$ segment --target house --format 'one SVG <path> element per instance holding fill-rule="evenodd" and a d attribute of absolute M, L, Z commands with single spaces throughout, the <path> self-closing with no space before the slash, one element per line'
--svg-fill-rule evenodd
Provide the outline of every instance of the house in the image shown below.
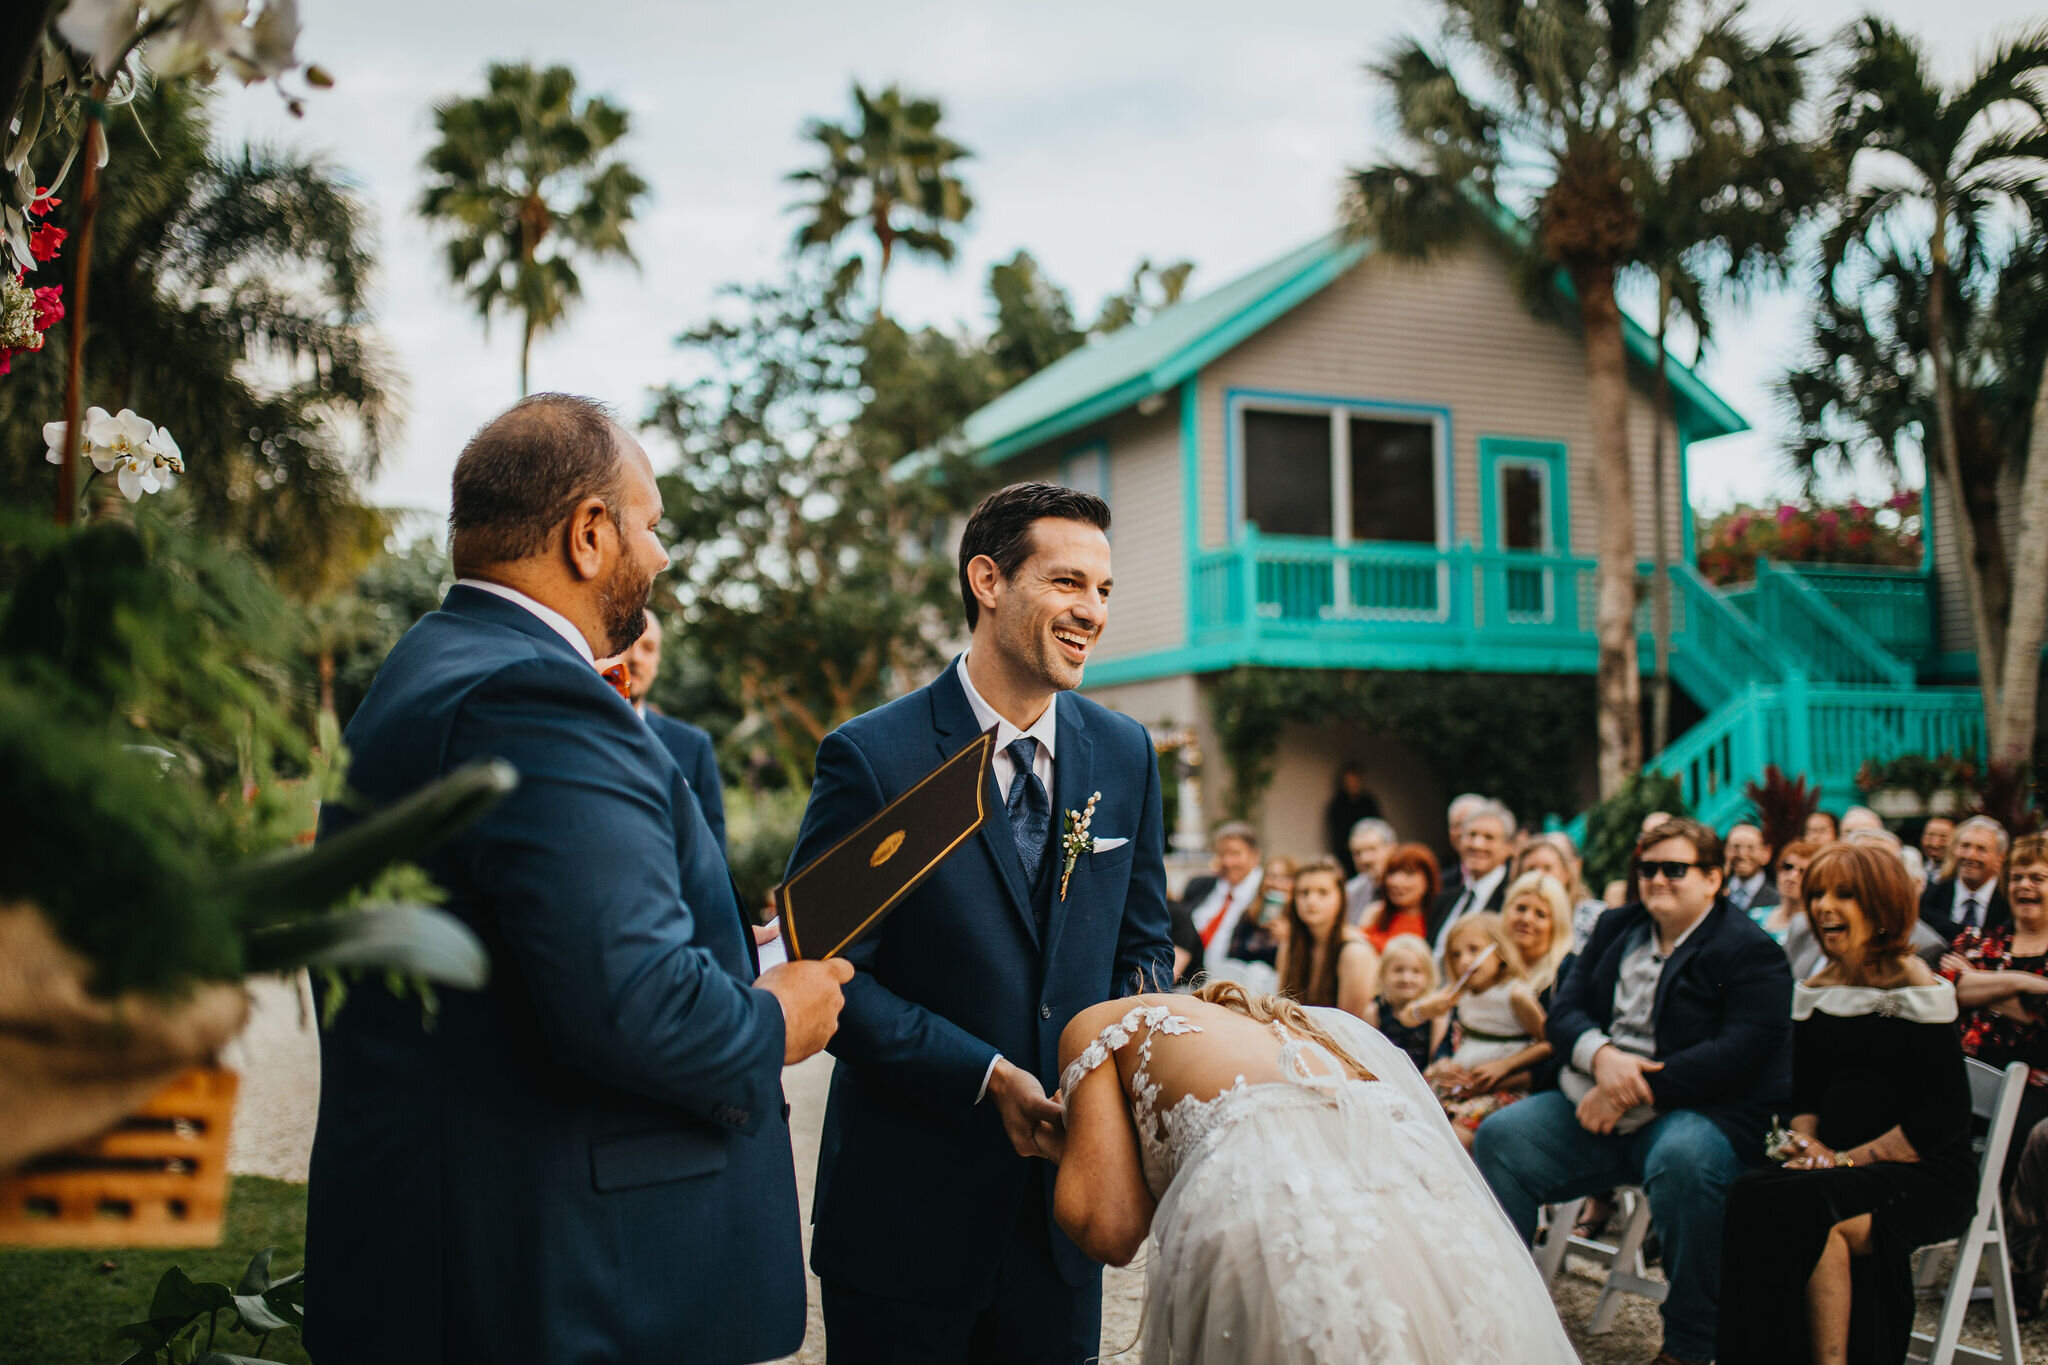
<path fill-rule="evenodd" d="M 969 448 L 1008 480 L 1043 479 L 1101 492 L 1112 505 L 1116 581 L 1110 627 L 1087 670 L 1086 693 L 1161 730 L 1192 731 L 1203 756 L 1202 799 L 1182 825 L 1213 823 L 1230 805 L 1230 753 L 1249 764 L 1246 734 L 1218 724 L 1228 679 L 1267 669 L 1270 698 L 1332 694 L 1332 679 L 1378 679 L 1378 696 L 1436 698 L 1467 713 L 1499 706 L 1494 733 L 1466 726 L 1459 763 L 1377 712 L 1287 717 L 1258 758 L 1271 772 L 1254 810 L 1272 848 L 1304 854 L 1322 849 L 1322 813 L 1341 763 L 1354 759 L 1397 828 L 1440 839 L 1445 801 L 1493 754 L 1542 751 L 1553 773 L 1524 819 L 1574 812 L 1593 799 L 1594 546 L 1602 516 L 1629 515 L 1646 558 L 1661 516 L 1672 554 L 1673 666 L 1684 733 L 1654 764 L 1680 774 L 1703 815 L 1732 816 L 1742 781 L 1772 760 L 1815 774 L 1836 807 L 1855 799 L 1848 777 L 1866 756 L 1975 746 L 1981 731 L 1974 691 L 1921 685 L 1938 658 L 1929 574 L 1768 570 L 1744 593 L 1721 593 L 1694 572 L 1685 471 L 1713 439 L 1746 429 L 1743 419 L 1683 364 L 1668 363 L 1676 437 L 1675 475 L 1657 503 L 1652 468 L 1654 339 L 1628 323 L 1633 506 L 1602 506 L 1594 485 L 1582 347 L 1568 322 L 1538 317 L 1516 291 L 1505 250 L 1483 243 L 1422 265 L 1332 235 L 1067 356 L 979 411 L 963 427 Z M 1540 724 L 1522 702 L 1535 693 L 1567 700 Z"/>

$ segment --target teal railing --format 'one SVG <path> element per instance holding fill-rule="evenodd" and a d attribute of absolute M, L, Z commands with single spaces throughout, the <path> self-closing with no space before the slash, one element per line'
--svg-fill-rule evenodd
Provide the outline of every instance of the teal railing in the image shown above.
<path fill-rule="evenodd" d="M 1714 707 L 1752 683 L 1776 684 L 1788 680 L 1798 669 L 1785 652 L 1753 619 L 1735 607 L 1689 564 L 1675 564 L 1669 567 L 1673 586 L 1673 662 L 1683 684 L 1703 706 Z"/>
<path fill-rule="evenodd" d="M 1934 654 L 1932 610 L 1929 577 L 1922 571 L 1825 564 L 1772 565 L 1775 570 L 1795 572 L 1800 580 L 1823 596 L 1869 640 L 1898 659 L 1919 664 Z"/>
<path fill-rule="evenodd" d="M 1911 687 L 1915 678 L 1912 666 L 1874 641 L 1868 632 L 1800 574 L 1759 559 L 1756 568 L 1758 622 L 1765 632 L 1799 659 L 1806 674 L 1816 681 L 1896 688 Z"/>

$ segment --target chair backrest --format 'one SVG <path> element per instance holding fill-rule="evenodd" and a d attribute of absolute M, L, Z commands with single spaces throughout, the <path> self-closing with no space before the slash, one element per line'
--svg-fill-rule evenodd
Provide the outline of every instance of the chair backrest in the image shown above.
<path fill-rule="evenodd" d="M 1965 1064 L 1970 1086 L 1973 1114 L 1988 1121 L 1980 1178 L 1979 1207 L 1997 1201 L 1999 1184 L 2010 1140 L 2029 1075 L 2029 1067 L 2023 1062 L 2013 1062 L 2002 1071 L 1972 1058 L 1965 1058 Z"/>

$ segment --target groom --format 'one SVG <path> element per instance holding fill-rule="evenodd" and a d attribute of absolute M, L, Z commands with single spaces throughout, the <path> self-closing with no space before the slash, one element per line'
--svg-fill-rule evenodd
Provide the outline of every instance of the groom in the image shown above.
<path fill-rule="evenodd" d="M 1072 693 L 1107 622 L 1110 587 L 1109 507 L 1094 495 L 1044 484 L 1019 484 L 989 495 L 969 518 L 958 555 L 970 649 L 925 688 L 846 724 L 825 738 L 792 869 L 817 856 L 991 726 L 997 731 L 989 822 L 849 954 L 860 970 L 847 987 L 815 1188 L 813 1267 L 820 1277 L 830 1365 L 1081 1362 L 1100 1350 L 1100 1271 L 1052 1223 L 1053 1167 L 1032 1158 L 1035 1126 L 1061 1119 L 1056 1102 L 1059 1035 L 1071 1017 L 1092 1003 L 1171 983 L 1160 792 L 1154 750 L 1143 726 Z M 1067 825 L 1096 795 L 1085 851 L 1067 852 Z"/>
<path fill-rule="evenodd" d="M 669 561 L 656 533 L 662 503 L 647 457 L 595 402 L 539 394 L 479 430 L 455 464 L 450 521 L 457 585 L 395 648 L 347 730 L 352 785 L 373 802 L 392 802 L 472 759 L 501 758 L 519 770 L 520 787 L 478 824 L 422 861 L 457 913 L 489 947 L 493 977 L 482 992 L 442 992 L 436 1019 L 372 978 L 356 982 L 321 1040 L 321 1091 L 308 1198 L 308 1346 L 325 1365 L 520 1365 L 575 1361 L 753 1362 L 797 1349 L 805 1314 L 796 1193 L 780 1070 L 821 1048 L 839 1010 L 845 963 L 789 963 L 756 976 L 747 924 L 696 798 L 667 751 L 591 663 L 640 637 L 650 585 Z M 328 806 L 322 836 L 348 827 L 349 811 Z"/>

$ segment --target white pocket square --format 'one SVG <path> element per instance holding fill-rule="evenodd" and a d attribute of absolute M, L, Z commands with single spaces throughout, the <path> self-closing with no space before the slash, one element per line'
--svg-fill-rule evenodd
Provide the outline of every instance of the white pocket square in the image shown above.
<path fill-rule="evenodd" d="M 1128 838 L 1120 837 L 1114 838 L 1098 838 L 1093 841 L 1090 852 L 1097 853 L 1104 853 L 1120 847 L 1129 842 Z"/>

